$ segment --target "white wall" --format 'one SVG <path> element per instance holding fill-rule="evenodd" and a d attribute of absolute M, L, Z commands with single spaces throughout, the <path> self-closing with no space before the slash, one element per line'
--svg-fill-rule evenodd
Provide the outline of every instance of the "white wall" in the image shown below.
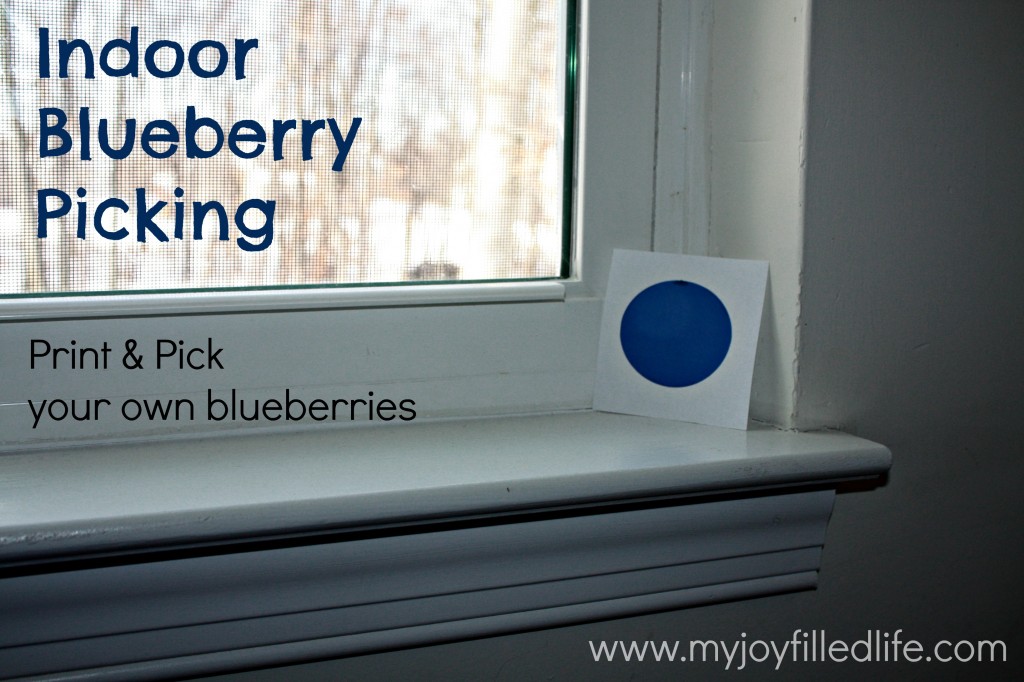
<path fill-rule="evenodd" d="M 773 0 L 769 2 L 751 2 L 744 0 L 717 0 L 714 4 L 711 87 L 711 221 L 709 255 L 770 261 L 769 285 L 759 342 L 751 399 L 751 418 L 788 427 L 793 426 L 795 406 L 800 274 L 803 245 L 803 165 L 809 0 Z"/>
<path fill-rule="evenodd" d="M 1024 465 L 1024 419 L 1020 416 L 1024 306 L 1024 160 L 1024 4 L 975 0 L 816 0 L 810 22 L 810 92 L 807 107 L 806 199 L 802 258 L 789 270 L 802 276 L 800 308 L 786 293 L 779 335 L 788 334 L 798 312 L 801 332 L 780 343 L 776 362 L 785 363 L 790 342 L 801 352 L 791 416 L 802 426 L 835 425 L 892 447 L 896 464 L 885 487 L 840 495 L 828 535 L 818 591 L 257 673 L 244 679 L 481 679 L 512 680 L 735 679 L 738 673 L 713 665 L 593 664 L 587 642 L 591 639 L 734 639 L 739 636 L 787 639 L 794 629 L 826 628 L 831 638 L 861 639 L 869 629 L 904 629 L 904 637 L 922 640 L 1004 639 L 1012 662 L 975 671 L 958 665 L 787 665 L 774 679 L 1020 679 L 1024 646 L 1021 586 Z M 765 149 L 751 165 L 716 169 L 715 179 L 744 176 L 751 192 L 793 193 L 794 121 L 780 120 L 784 132 L 743 141 L 744 126 L 757 133 L 758 99 L 729 100 L 719 93 L 716 121 L 734 130 L 732 144 Z M 790 258 L 800 239 L 788 226 L 802 217 L 785 198 L 765 220 L 779 229 L 778 241 L 767 245 Z M 749 197 L 719 195 L 714 219 L 737 226 L 759 218 Z M 740 23 L 784 2 L 720 2 L 726 16 Z M 740 256 L 738 240 L 718 241 L 721 252 Z M 786 72 L 777 88 L 792 88 L 794 75 Z M 747 88 L 750 97 L 776 93 Z M 761 668 L 746 679 L 768 677 Z"/>

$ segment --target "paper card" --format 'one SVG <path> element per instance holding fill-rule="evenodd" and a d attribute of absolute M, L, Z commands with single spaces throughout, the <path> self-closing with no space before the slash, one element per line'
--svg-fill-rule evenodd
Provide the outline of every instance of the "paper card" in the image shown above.
<path fill-rule="evenodd" d="M 664 418 L 739 429 L 747 428 L 753 368 L 767 281 L 768 262 L 618 250 L 614 252 L 601 324 L 594 401 L 595 410 Z"/>

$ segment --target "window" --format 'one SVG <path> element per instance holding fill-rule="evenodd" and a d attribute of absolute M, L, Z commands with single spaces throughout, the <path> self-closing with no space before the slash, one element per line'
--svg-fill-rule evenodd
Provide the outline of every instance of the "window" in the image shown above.
<path fill-rule="evenodd" d="M 564 191 L 564 170 L 571 161 L 571 106 L 567 108 L 567 26 L 574 26 L 573 2 L 540 0 L 533 3 L 361 1 L 302 3 L 262 0 L 194 11 L 189 3 L 147 1 L 111 7 L 97 3 L 41 3 L 7 2 L 4 18 L 2 168 L 8 182 L 0 199 L 2 227 L 0 294 L 37 294 L 432 281 L 552 278 L 567 275 L 570 191 Z"/>
<path fill-rule="evenodd" d="M 593 0 L 581 3 L 579 15 L 579 96 L 573 265 L 570 277 L 560 281 L 433 285 L 411 287 L 265 291 L 259 295 L 211 292 L 100 297 L 84 296 L 0 301 L 0 360 L 5 381 L 0 389 L 0 437 L 8 448 L 64 441 L 166 436 L 232 428 L 282 428 L 280 423 L 167 419 L 127 421 L 121 418 L 33 422 L 28 400 L 188 398 L 201 410 L 210 390 L 217 396 L 283 398 L 285 390 L 304 398 L 382 398 L 415 400 L 418 419 L 586 409 L 590 406 L 601 296 L 612 248 L 650 249 L 652 242 L 656 174 L 655 153 L 659 98 L 659 55 L 690 29 L 666 11 L 659 26 L 659 7 Z M 109 370 L 29 368 L 31 340 L 44 339 L 59 347 L 99 347 L 105 340 L 111 347 Z M 159 340 L 222 347 L 223 370 L 157 369 L 148 363 Z M 148 359 L 144 369 L 126 371 L 119 362 L 130 339 Z M 680 80 L 666 67 L 660 77 L 662 89 Z M 661 107 L 679 106 L 683 98 L 661 96 Z"/>
<path fill-rule="evenodd" d="M 0 312 L 0 436 L 7 444 L 160 435 L 160 444 L 2 457 L 8 493 L 3 565 L 12 625 L 4 643 L 11 674 L 55 674 L 67 664 L 96 673 L 185 677 L 356 653 L 624 615 L 813 586 L 833 493 L 820 487 L 882 474 L 891 463 L 887 449 L 837 433 L 797 434 L 769 429 L 741 432 L 607 414 L 548 415 L 524 419 L 464 420 L 412 429 L 352 429 L 273 438 L 243 438 L 181 445 L 172 436 L 219 425 L 184 421 L 123 423 L 67 420 L 33 429 L 24 398 L 193 396 L 200 402 L 207 388 L 250 398 L 282 394 L 410 396 L 427 416 L 564 410 L 588 406 L 604 267 L 613 246 L 643 249 L 686 240 L 664 233 L 680 181 L 675 154 L 662 152 L 698 121 L 673 115 L 682 85 L 672 65 L 690 3 L 593 0 L 584 26 L 594 48 L 582 51 L 591 83 L 579 171 L 586 196 L 577 213 L 585 227 L 574 277 L 563 283 L 429 286 L 353 291 L 329 300 L 305 293 L 285 312 L 275 291 L 233 300 L 205 294 L 128 297 L 119 309 L 78 296 L 69 304 L 6 302 Z M 31 340 L 111 345 L 132 338 L 150 355 L 154 341 L 223 344 L 224 369 L 26 370 Z M 791 24 L 787 6 L 777 13 L 783 26 Z M 789 494 L 788 486 L 816 488 Z"/>

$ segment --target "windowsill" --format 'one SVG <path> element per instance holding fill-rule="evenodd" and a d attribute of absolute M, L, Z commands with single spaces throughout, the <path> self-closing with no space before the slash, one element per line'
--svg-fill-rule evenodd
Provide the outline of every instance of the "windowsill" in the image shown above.
<path fill-rule="evenodd" d="M 62 679 L 118 680 L 175 679 L 464 639 L 814 588 L 837 482 L 882 476 L 891 465 L 886 447 L 839 433 L 790 433 L 758 425 L 747 432 L 620 415 L 577 413 L 454 421 L 43 451 L 0 456 L 0 603 L 5 604 L 0 639 L 0 669 L 14 678 L 57 675 Z"/>
<path fill-rule="evenodd" d="M 588 411 L 553 415 L 511 417 L 211 438 L 43 451 L 0 456 L 0 493 L 4 511 L 0 535 L 0 565 L 51 557 L 270 536 L 300 532 L 352 529 L 607 503 L 633 502 L 668 496 L 709 495 L 756 489 L 813 485 L 880 476 L 888 470 L 892 455 L 883 446 L 838 432 L 794 433 L 756 424 L 747 432 L 678 422 Z"/>

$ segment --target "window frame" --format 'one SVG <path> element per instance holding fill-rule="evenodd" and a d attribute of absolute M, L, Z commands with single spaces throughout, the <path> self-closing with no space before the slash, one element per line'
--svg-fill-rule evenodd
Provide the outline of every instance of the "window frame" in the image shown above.
<path fill-rule="evenodd" d="M 892 456 L 885 447 L 835 432 L 799 433 L 760 426 L 747 432 L 630 416 L 586 413 L 416 424 L 412 429 L 371 429 L 172 442 L 187 432 L 164 434 L 148 447 L 98 447 L 0 457 L 15 514 L 0 544 L 17 561 L 43 555 L 83 562 L 11 579 L 21 623 L 42 623 L 42 647 L 31 641 L 25 653 L 50 669 L 87 652 L 96 666 L 122 661 L 125 650 L 138 654 L 118 633 L 138 634 L 174 651 L 132 663 L 81 671 L 103 679 L 182 677 L 233 671 L 646 613 L 813 587 L 834 492 L 842 482 L 855 481 L 858 489 L 888 471 Z M 386 348 L 364 346 L 366 338 L 345 337 L 354 364 L 348 370 L 424 372 L 442 362 L 432 381 L 443 390 L 457 384 L 493 401 L 472 408 L 495 415 L 495 401 L 515 392 L 539 413 L 537 387 L 552 389 L 551 403 L 589 396 L 585 377 L 594 372 L 585 334 L 597 332 L 602 254 L 598 249 L 584 279 L 563 284 L 564 298 L 554 302 L 381 307 L 267 313 L 138 315 L 120 320 L 131 333 L 184 334 L 215 318 L 265 353 L 255 360 L 254 373 L 271 372 L 265 386 L 288 376 L 276 353 L 329 358 L 330 341 L 316 334 L 345 335 L 366 320 Z M 428 598 L 432 569 L 463 615 L 433 602 L 428 627 L 395 620 L 370 632 L 300 634 L 294 616 L 345 624 L 335 596 L 352 593 L 352 568 Z M 665 248 L 674 238 L 698 250 L 707 225 L 687 218 L 701 212 L 689 203 L 681 214 L 657 179 L 678 180 L 678 162 L 648 166 L 647 221 L 628 224 L 649 238 L 648 248 Z M 661 36 L 688 25 L 708 34 L 710 3 L 700 0 L 623 7 L 611 0 L 593 0 L 613 18 L 655 9 Z M 110 335 L 108 318 L 37 320 L 0 324 L 0 348 L 11 349 L 12 329 L 42 333 L 59 329 Z M 655 103 L 664 131 L 675 93 L 688 87 L 664 67 L 673 46 L 661 39 Z M 621 237 L 617 217 L 642 213 L 635 207 L 618 214 L 623 196 L 596 194 L 587 215 Z M 671 569 L 662 548 L 678 561 L 688 556 L 698 590 L 657 588 L 650 579 Z M 447 327 L 426 335 L 418 324 L 441 312 L 464 330 L 487 329 L 486 339 L 445 347 L 460 336 Z M 706 544 L 732 563 L 752 565 L 767 581 L 741 580 L 693 551 Z M 640 519 L 656 537 L 637 539 L 637 518 L 651 510 L 700 520 L 700 525 L 667 533 L 662 519 Z M 683 135 L 651 136 L 651 159 L 673 144 L 707 144 L 691 120 Z M 788 542 L 803 559 L 791 574 L 777 569 L 780 553 L 760 539 Z M 553 566 L 585 575 L 587 586 L 555 576 L 523 582 L 528 570 Z M 385 551 L 368 558 L 365 542 L 412 542 L 405 563 Z M 567 359 L 581 380 L 568 388 L 542 369 Z M 404 356 L 392 330 L 414 328 L 421 357 Z M 306 318 L 319 326 L 304 335 L 314 348 L 291 348 L 295 322 Z M 383 615 L 413 613 L 408 592 L 383 603 Z M 810 504 L 792 514 L 780 514 L 772 501 L 800 497 Z M 617 586 L 637 584 L 635 595 L 611 594 L 592 587 L 608 579 Z M 370 531 L 366 536 L 337 536 L 318 543 L 305 531 Z M 182 626 L 200 626 L 198 647 L 182 650 Z M 557 358 L 533 337 L 564 334 Z M 225 608 L 236 598 L 248 611 L 241 620 L 225 621 Z M 285 644 L 262 646 L 251 638 L 258 625 Z M 465 613 L 466 600 L 489 599 L 487 613 Z M 451 552 L 454 535 L 475 534 L 457 557 Z M 349 549 L 360 553 L 354 564 L 322 552 Z M 465 579 L 493 578 L 478 594 L 467 590 Z M 231 540 L 280 543 L 232 551 Z M 594 556 L 620 563 L 601 576 Z M 553 604 L 537 604 L 536 588 L 551 590 Z M 465 368 L 481 360 L 492 363 L 476 378 Z M 517 327 L 525 316 L 545 322 L 538 330 Z M 69 624 L 94 631 L 62 634 L 53 626 Z M 379 374 L 377 386 L 416 386 L 415 379 L 400 385 Z M 589 245 L 607 238 L 602 229 L 586 233 Z M 286 571 L 268 574 L 268 561 L 280 561 Z M 13 387 L 31 377 L 1 375 Z M 763 515 L 741 513 L 767 501 Z M 20 624 L 15 635 L 30 640 L 33 633 Z M 133 549 L 156 550 L 156 556 L 133 556 Z M 364 611 L 352 617 L 362 627 L 369 622 Z M 163 390 L 179 389 L 171 374 Z M 692 169 L 699 150 L 682 165 Z M 117 600 L 102 600 L 105 587 Z M 196 541 L 211 540 L 205 552 Z M 312 552 L 299 558 L 290 549 Z"/>
<path fill-rule="evenodd" d="M 187 396 L 199 406 L 207 390 L 224 391 L 234 388 L 254 397 L 275 395 L 289 388 L 313 397 L 358 397 L 374 389 L 380 398 L 414 399 L 420 419 L 564 411 L 590 408 L 601 302 L 613 248 L 703 251 L 707 235 L 704 108 L 710 41 L 710 2 L 648 3 L 626 7 L 608 0 L 578 0 L 578 68 L 572 276 L 553 281 L 114 296 L 0 300 L 0 342 L 3 374 L 9 377 L 0 392 L 0 449 L 197 434 L 229 428 L 304 428 L 307 424 L 224 424 L 197 420 L 186 422 L 67 421 L 33 428 L 27 400 Z M 128 338 L 151 350 L 160 338 L 223 346 L 230 363 L 225 371 L 126 371 L 118 363 Z M 112 348 L 108 370 L 30 370 L 29 341 L 38 338 L 81 347 L 108 342 Z M 679 190 L 693 201 L 680 211 Z"/>

